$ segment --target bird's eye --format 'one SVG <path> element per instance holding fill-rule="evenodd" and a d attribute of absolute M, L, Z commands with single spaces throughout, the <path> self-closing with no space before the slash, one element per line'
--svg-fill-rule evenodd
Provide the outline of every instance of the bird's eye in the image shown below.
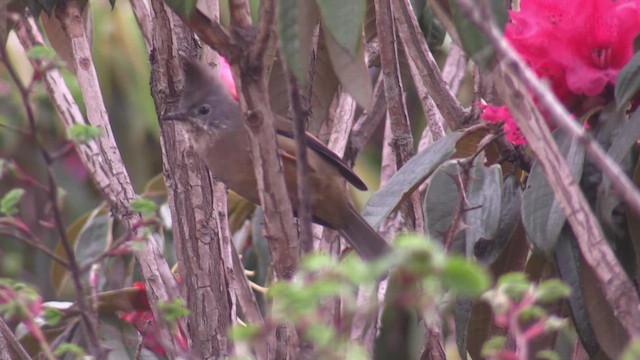
<path fill-rule="evenodd" d="M 198 109 L 198 113 L 201 115 L 205 115 L 209 114 L 210 110 L 210 106 L 205 104 L 205 105 L 200 106 Z"/>

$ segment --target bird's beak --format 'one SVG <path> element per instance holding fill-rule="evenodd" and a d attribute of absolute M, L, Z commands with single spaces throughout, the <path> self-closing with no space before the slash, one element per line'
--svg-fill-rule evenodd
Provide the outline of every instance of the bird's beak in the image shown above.
<path fill-rule="evenodd" d="M 187 121 L 189 118 L 188 113 L 185 111 L 177 110 L 176 112 L 168 113 L 164 114 L 160 119 L 162 121 Z"/>

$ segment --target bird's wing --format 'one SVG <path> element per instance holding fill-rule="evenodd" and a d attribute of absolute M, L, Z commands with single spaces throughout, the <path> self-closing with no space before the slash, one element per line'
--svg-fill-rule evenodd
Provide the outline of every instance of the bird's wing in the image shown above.
<path fill-rule="evenodd" d="M 337 169 L 344 178 L 355 187 L 360 190 L 367 191 L 367 186 L 360 178 L 340 157 L 327 147 L 317 138 L 311 134 L 307 132 L 306 135 L 308 147 L 318 154 L 330 164 Z M 292 123 L 286 119 L 276 117 L 276 124 L 277 134 L 285 138 L 292 139 L 294 138 Z"/>

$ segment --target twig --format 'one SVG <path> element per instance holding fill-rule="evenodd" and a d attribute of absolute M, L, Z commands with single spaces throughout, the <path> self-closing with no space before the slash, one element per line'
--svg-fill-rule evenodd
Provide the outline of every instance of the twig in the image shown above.
<path fill-rule="evenodd" d="M 22 345 L 17 339 L 2 317 L 0 317 L 0 335 L 4 340 L 5 343 L 10 346 L 13 351 L 13 353 L 19 357 L 19 360 L 31 360 L 31 358 Z M 11 359 L 11 356 L 4 357 L 3 353 L 0 351 L 1 358 Z"/>
<path fill-rule="evenodd" d="M 48 256 L 54 261 L 58 263 L 65 268 L 69 270 L 69 265 L 66 260 L 65 260 L 59 256 L 53 251 L 44 245 L 41 240 L 37 239 L 33 239 L 26 237 L 19 237 L 7 231 L 2 231 L 0 228 L 0 234 L 7 236 L 12 237 L 18 240 L 26 243 L 34 247 L 43 252 Z M 35 237 L 35 234 L 25 234 L 31 237 Z"/>
<path fill-rule="evenodd" d="M 298 83 L 292 72 L 288 67 L 286 61 L 282 61 L 282 66 L 287 82 L 288 93 L 290 108 L 293 115 L 293 127 L 295 140 L 296 176 L 297 192 L 298 202 L 297 213 L 299 232 L 299 240 L 301 244 L 301 249 L 303 253 L 310 253 L 313 249 L 312 226 L 312 217 L 310 199 L 309 166 L 307 155 L 306 124 L 308 120 L 307 113 L 303 108 Z"/>
<path fill-rule="evenodd" d="M 534 151 L 569 223 L 576 236 L 579 246 L 587 264 L 592 268 L 600 284 L 606 285 L 605 297 L 615 310 L 622 325 L 631 337 L 640 336 L 640 302 L 634 287 L 617 261 L 602 232 L 597 219 L 589 207 L 584 195 L 573 178 L 557 146 L 543 117 L 532 99 L 533 95 L 552 121 L 581 142 L 591 159 L 610 179 L 627 205 L 640 215 L 640 196 L 622 170 L 609 159 L 602 148 L 575 122 L 553 93 L 548 90 L 504 38 L 493 22 L 487 20 L 472 0 L 456 0 L 464 14 L 486 35 L 502 59 L 500 69 L 503 82 L 499 88 L 520 128 Z"/>
<path fill-rule="evenodd" d="M 250 8 L 247 0 L 229 0 L 229 5 L 231 18 L 231 22 L 232 26 L 242 28 L 248 28 L 252 26 L 252 22 Z"/>
<path fill-rule="evenodd" d="M 134 14 L 145 43 L 147 49 L 151 49 L 152 43 L 153 23 L 151 17 L 149 5 L 146 1 L 142 0 L 130 0 L 131 7 Z"/>

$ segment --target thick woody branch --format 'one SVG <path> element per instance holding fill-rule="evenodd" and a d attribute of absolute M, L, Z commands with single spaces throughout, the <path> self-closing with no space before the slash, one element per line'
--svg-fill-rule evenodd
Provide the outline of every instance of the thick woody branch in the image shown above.
<path fill-rule="evenodd" d="M 242 274 L 236 274 L 233 267 L 233 249 L 228 228 L 226 194 L 225 186 L 213 180 L 203 162 L 194 151 L 184 128 L 180 124 L 161 122 L 161 143 L 163 151 L 163 165 L 173 223 L 174 240 L 187 306 L 191 311 L 187 318 L 189 334 L 192 340 L 191 355 L 197 358 L 222 358 L 233 354 L 233 346 L 227 334 L 236 316 L 234 281 L 244 281 Z M 174 111 L 183 79 L 183 75 L 178 54 L 194 58 L 196 54 L 194 37 L 161 0 L 153 0 L 151 4 L 154 22 L 154 30 L 151 37 L 153 53 L 151 79 L 151 91 L 158 114 Z"/>
<path fill-rule="evenodd" d="M 410 62 L 416 67 L 419 77 L 426 85 L 432 98 L 446 122 L 450 130 L 456 130 L 462 127 L 465 114 L 463 109 L 453 93 L 444 80 L 435 60 L 429 49 L 425 39 L 420 29 L 409 0 L 398 0 L 394 9 L 394 16 L 398 29 L 398 37 L 400 38 Z"/>
<path fill-rule="evenodd" d="M 266 67 L 270 60 L 263 57 L 256 57 L 233 67 L 236 77 L 240 85 L 240 104 L 245 116 L 245 123 L 250 133 L 253 158 L 261 203 L 265 212 L 266 227 L 270 239 L 269 243 L 276 279 L 290 279 L 295 271 L 299 254 L 298 243 L 293 226 L 293 214 L 283 176 L 283 170 L 276 144 L 276 136 L 273 115 L 270 106 L 267 88 Z M 272 32 L 274 28 L 275 14 L 275 0 L 261 1 L 261 14 L 259 28 Z M 249 52 L 255 55 L 264 55 L 270 53 L 269 49 L 259 50 L 271 45 L 273 41 L 265 43 L 254 42 Z"/>
<path fill-rule="evenodd" d="M 390 0 L 375 0 L 376 16 L 376 25 L 380 47 L 380 56 L 386 101 L 390 124 L 391 138 L 390 145 L 395 154 L 395 165 L 399 170 L 414 154 L 412 133 L 406 106 L 403 86 L 401 82 L 397 47 L 396 28 L 394 24 L 391 4 Z M 416 193 L 411 196 L 410 202 L 402 207 L 405 218 L 411 230 L 421 231 L 423 227 L 422 214 L 419 198 Z"/>
<path fill-rule="evenodd" d="M 250 8 L 247 0 L 229 0 L 229 4 L 231 21 L 232 26 L 240 28 L 248 28 L 252 26 L 252 22 Z"/>
<path fill-rule="evenodd" d="M 103 135 L 93 140 L 76 146 L 79 155 L 97 187 L 104 195 L 110 205 L 114 215 L 121 220 L 126 228 L 130 229 L 141 220 L 140 215 L 130 211 L 129 204 L 136 196 L 116 145 L 103 105 L 93 105 L 96 100 L 87 101 L 88 122 L 84 118 L 57 69 L 53 68 L 43 74 L 45 86 L 56 109 L 66 128 L 76 124 L 85 125 L 89 123 L 100 128 Z M 162 319 L 161 313 L 158 307 L 158 301 L 168 301 L 176 297 L 178 292 L 175 280 L 157 245 L 158 237 L 148 235 L 146 246 L 136 253 L 145 279 L 152 309 L 157 319 Z M 72 43 L 80 87 L 86 100 L 100 94 L 87 41 L 84 35 L 84 27 L 77 6 L 72 3 L 67 8 L 70 13 L 61 15 L 71 28 L 66 31 L 72 35 Z M 26 50 L 34 46 L 43 44 L 42 37 L 33 19 L 22 19 L 16 27 L 16 32 Z M 174 345 L 169 353 L 177 354 L 177 348 L 167 327 L 163 325 L 160 329 L 161 341 Z M 35 61 L 36 68 L 41 68 L 42 62 Z"/>
<path fill-rule="evenodd" d="M 499 91 L 506 101 L 516 121 L 536 155 L 574 233 L 586 263 L 591 267 L 601 285 L 606 286 L 605 297 L 615 310 L 622 325 L 631 337 L 640 336 L 640 302 L 635 288 L 620 265 L 607 242 L 596 218 L 590 208 L 581 190 L 571 174 L 551 135 L 550 131 L 543 117 L 532 99 L 533 95 L 548 115 L 550 119 L 566 132 L 580 141 L 589 157 L 611 180 L 619 194 L 631 209 L 640 215 L 640 196 L 626 175 L 605 153 L 598 143 L 586 134 L 576 121 L 572 120 L 568 112 L 555 96 L 547 89 L 506 40 L 495 25 L 484 17 L 475 2 L 467 0 L 456 0 L 465 14 L 487 36 L 501 58 Z"/>

